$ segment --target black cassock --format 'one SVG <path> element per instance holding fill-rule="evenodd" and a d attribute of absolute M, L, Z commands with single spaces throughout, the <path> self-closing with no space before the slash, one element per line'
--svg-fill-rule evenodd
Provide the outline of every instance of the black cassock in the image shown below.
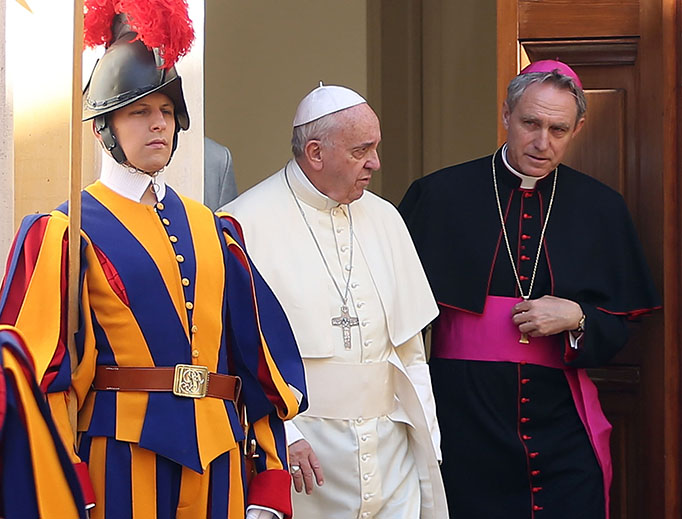
<path fill-rule="evenodd" d="M 604 519 L 603 475 L 575 405 L 563 370 L 530 364 L 432 358 L 430 364 L 442 437 L 443 458 L 442 471 L 452 517 L 496 519 Z M 624 200 L 616 191 L 588 176 L 563 165 L 559 166 L 555 196 L 530 299 L 551 295 L 579 302 L 586 316 L 586 328 L 578 351 L 571 354 L 570 367 L 594 367 L 608 362 L 627 341 L 627 320 L 658 307 L 660 303 Z M 502 233 L 492 178 L 491 155 L 457 166 L 446 168 L 413 182 L 399 207 L 409 229 L 441 310 L 483 313 L 487 296 L 521 297 Z M 538 181 L 534 189 L 520 189 L 521 179 L 505 168 L 499 150 L 496 156 L 497 185 L 512 252 L 524 293 L 528 292 L 542 227 L 550 201 L 555 172 Z"/>

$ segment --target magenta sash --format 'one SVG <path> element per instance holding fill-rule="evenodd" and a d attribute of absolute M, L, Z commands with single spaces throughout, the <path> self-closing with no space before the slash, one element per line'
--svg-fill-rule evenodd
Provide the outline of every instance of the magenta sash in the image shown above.
<path fill-rule="evenodd" d="M 527 363 L 563 370 L 569 385 L 578 414 L 586 430 L 603 473 L 606 510 L 606 519 L 609 519 L 609 494 L 612 478 L 612 467 L 609 444 L 612 427 L 604 415 L 598 399 L 597 389 L 584 370 L 567 367 L 563 359 L 564 339 L 563 334 L 545 337 L 529 337 L 529 344 L 519 343 L 520 332 L 511 320 L 512 308 L 521 298 L 487 296 L 483 315 L 479 315 L 439 305 L 441 312 L 433 326 L 431 356 L 436 358 L 481 361 Z"/>

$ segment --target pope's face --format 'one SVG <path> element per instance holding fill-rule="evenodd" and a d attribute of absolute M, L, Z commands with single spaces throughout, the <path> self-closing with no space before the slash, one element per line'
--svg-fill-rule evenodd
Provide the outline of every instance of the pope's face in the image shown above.
<path fill-rule="evenodd" d="M 511 112 L 505 101 L 503 108 L 503 122 L 507 132 L 507 158 L 511 166 L 521 173 L 531 176 L 540 177 L 544 176 L 556 168 L 563 158 L 571 141 L 583 126 L 584 118 L 576 122 L 577 108 L 575 99 L 569 90 L 559 89 L 553 85 L 545 83 L 537 83 L 529 85 Z"/>
<path fill-rule="evenodd" d="M 346 109 L 339 127 L 333 130 L 327 142 L 321 143 L 320 153 L 323 164 L 323 170 L 317 180 L 317 188 L 327 196 L 340 203 L 349 203 L 360 198 L 371 179 L 373 172 L 381 168 L 377 149 L 381 140 L 381 135 L 379 121 L 372 109 L 366 103 Z"/>
<path fill-rule="evenodd" d="M 114 134 L 124 152 L 129 163 L 140 170 L 151 173 L 158 171 L 166 165 L 170 159 L 175 126 L 174 105 L 169 97 L 161 93 L 153 93 L 144 97 L 138 101 L 113 112 L 110 122 Z"/>

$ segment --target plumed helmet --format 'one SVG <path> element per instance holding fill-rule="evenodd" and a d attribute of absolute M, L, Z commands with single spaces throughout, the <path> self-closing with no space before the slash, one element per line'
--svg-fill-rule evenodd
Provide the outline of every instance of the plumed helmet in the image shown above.
<path fill-rule="evenodd" d="M 172 153 L 177 148 L 178 132 L 189 128 L 189 116 L 184 98 L 181 79 L 174 66 L 177 59 L 188 51 L 193 39 L 193 30 L 187 14 L 186 0 L 163 1 L 158 7 L 167 10 L 163 13 L 154 7 L 154 1 L 92 0 L 86 2 L 85 29 L 85 40 L 88 45 L 107 44 L 106 51 L 96 64 L 83 94 L 83 121 L 94 119 L 96 131 L 101 135 L 103 144 L 117 162 L 123 163 L 127 160 L 109 124 L 109 115 L 116 110 L 131 104 L 148 95 L 156 92 L 165 94 L 173 101 L 175 114 L 175 130 L 172 147 Z"/>
<path fill-rule="evenodd" d="M 177 122 L 180 129 L 185 130 L 189 129 L 189 117 L 181 85 L 181 79 L 174 66 L 167 69 L 163 68 L 163 59 L 157 49 L 148 49 L 126 22 L 124 15 L 116 15 L 113 31 L 115 39 L 97 63 L 83 94 L 83 122 L 101 115 L 107 114 L 132 103 L 151 93 L 158 92 L 166 94 L 174 103 Z"/>

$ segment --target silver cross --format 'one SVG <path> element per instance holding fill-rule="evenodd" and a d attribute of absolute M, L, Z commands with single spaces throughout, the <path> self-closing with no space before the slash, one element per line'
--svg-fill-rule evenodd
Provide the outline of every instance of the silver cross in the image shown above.
<path fill-rule="evenodd" d="M 341 315 L 337 317 L 332 317 L 331 324 L 334 326 L 339 326 L 342 328 L 344 345 L 345 349 L 350 350 L 351 348 L 351 332 L 350 328 L 353 326 L 358 326 L 359 322 L 358 318 L 350 316 L 348 308 L 346 305 L 341 305 Z"/>

